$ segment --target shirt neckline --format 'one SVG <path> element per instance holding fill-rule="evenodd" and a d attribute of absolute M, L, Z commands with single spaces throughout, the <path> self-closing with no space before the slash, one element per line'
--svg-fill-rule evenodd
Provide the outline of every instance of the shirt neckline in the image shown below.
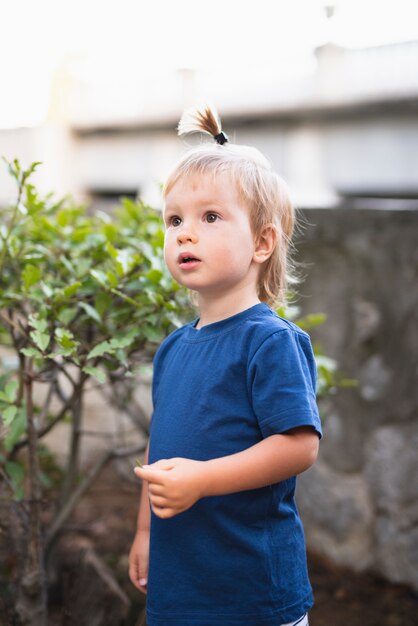
<path fill-rule="evenodd" d="M 196 319 L 185 326 L 185 340 L 193 342 L 205 341 L 207 340 L 229 331 L 249 318 L 271 310 L 265 303 L 259 303 L 247 309 L 225 319 L 206 325 L 199 329 L 195 328 L 200 318 Z"/>

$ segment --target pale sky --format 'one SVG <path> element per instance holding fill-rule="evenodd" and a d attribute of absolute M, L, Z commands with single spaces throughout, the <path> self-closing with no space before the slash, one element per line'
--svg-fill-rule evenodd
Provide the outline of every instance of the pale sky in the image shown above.
<path fill-rule="evenodd" d="M 64 58 L 77 58 L 79 71 L 85 80 L 99 83 L 115 80 L 115 89 L 142 76 L 158 76 L 158 72 L 183 68 L 204 69 L 215 68 L 224 73 L 247 69 L 249 73 L 285 61 L 290 73 L 312 64 L 314 48 L 330 40 L 342 46 L 361 47 L 418 39 L 418 4 L 416 0 L 283 0 L 150 0 L 15 0 L 0 0 L 0 129 L 42 124 L 47 115 L 52 75 Z M 335 15 L 331 21 L 326 19 L 324 6 L 335 4 Z"/>

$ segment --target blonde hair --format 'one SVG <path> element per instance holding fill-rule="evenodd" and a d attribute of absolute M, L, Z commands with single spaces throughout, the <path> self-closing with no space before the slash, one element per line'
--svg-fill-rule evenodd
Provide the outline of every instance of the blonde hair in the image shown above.
<path fill-rule="evenodd" d="M 287 286 L 290 278 L 290 259 L 289 250 L 294 227 L 294 211 L 286 183 L 272 169 L 270 164 L 260 151 L 252 147 L 235 144 L 231 144 L 222 129 L 220 119 L 212 108 L 207 107 L 201 110 L 197 109 L 188 110 L 183 114 L 178 127 L 179 135 L 199 132 L 209 134 L 217 141 L 213 144 L 206 143 L 188 150 L 168 177 L 163 190 L 164 198 L 180 178 L 197 175 L 211 175 L 215 178 L 221 172 L 229 175 L 241 198 L 249 208 L 251 227 L 256 240 L 267 226 L 273 223 L 277 232 L 277 241 L 273 253 L 263 265 L 259 278 L 257 289 L 259 300 L 271 306 L 283 305 L 286 301 Z"/>

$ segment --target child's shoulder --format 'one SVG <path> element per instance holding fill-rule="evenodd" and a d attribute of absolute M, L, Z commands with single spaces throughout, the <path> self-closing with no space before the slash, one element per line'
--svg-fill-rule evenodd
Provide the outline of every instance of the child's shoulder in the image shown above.
<path fill-rule="evenodd" d="M 309 335 L 292 321 L 282 317 L 277 312 L 265 305 L 260 311 L 261 314 L 249 320 L 256 333 L 265 338 L 280 332 L 295 333 L 298 335 L 309 339 Z"/>
<path fill-rule="evenodd" d="M 265 354 L 276 354 L 287 355 L 302 351 L 307 357 L 311 358 L 312 352 L 311 340 L 308 334 L 293 322 L 282 317 L 269 307 L 265 306 L 258 315 L 249 320 L 248 323 L 245 343 L 248 350 L 248 354 L 251 363 L 256 357 L 264 358 Z"/>

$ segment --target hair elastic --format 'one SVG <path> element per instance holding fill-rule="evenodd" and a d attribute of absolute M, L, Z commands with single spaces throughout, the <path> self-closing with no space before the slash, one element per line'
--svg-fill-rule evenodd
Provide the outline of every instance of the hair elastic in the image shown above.
<path fill-rule="evenodd" d="M 219 145 L 223 145 L 229 141 L 229 138 L 227 134 L 222 131 L 218 134 L 213 136 L 215 140 Z"/>

